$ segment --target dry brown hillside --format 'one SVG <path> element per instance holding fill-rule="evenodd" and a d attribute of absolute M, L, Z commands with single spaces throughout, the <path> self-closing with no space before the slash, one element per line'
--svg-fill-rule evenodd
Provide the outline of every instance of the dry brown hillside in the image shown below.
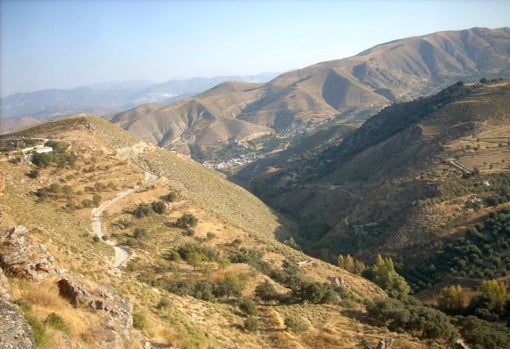
<path fill-rule="evenodd" d="M 382 338 L 393 338 L 393 348 L 419 348 L 422 344 L 411 336 L 390 332 L 367 321 L 364 316 L 364 300 L 385 295 L 378 287 L 364 279 L 277 242 L 273 235 L 285 236 L 291 227 L 251 194 L 188 159 L 145 143 L 105 121 L 88 115 L 80 115 L 46 123 L 2 138 L 3 150 L 17 145 L 23 149 L 30 143 L 51 145 L 54 150 L 52 160 L 38 167 L 19 157 L 18 151 L 12 151 L 0 161 L 6 188 L 0 197 L 2 242 L 0 263 L 7 276 L 9 302 L 27 318 L 39 348 L 69 347 L 74 348 L 138 348 L 142 346 L 157 348 L 326 348 L 330 347 L 351 348 L 376 343 Z M 37 249 L 45 246 L 45 263 L 36 268 L 38 279 L 27 277 L 34 273 L 32 256 L 16 267 L 12 263 L 14 243 Z M 327 290 L 328 298 L 295 293 L 293 297 L 283 301 L 292 286 L 285 275 L 293 275 L 293 280 L 306 289 Z M 92 228 L 92 212 L 114 199 L 102 215 L 103 240 L 95 237 Z M 107 240 L 129 252 L 129 258 L 118 268 L 114 266 L 115 254 Z M 256 288 L 266 281 L 280 297 L 262 300 Z M 12 228 L 22 225 L 28 229 L 18 228 L 14 234 Z M 30 270 L 32 274 L 21 273 L 22 268 Z"/>
<path fill-rule="evenodd" d="M 200 95 L 159 108 L 144 106 L 113 116 L 112 121 L 148 141 L 191 155 L 196 159 L 213 155 L 203 153 L 216 142 L 224 145 L 234 139 L 244 142 L 274 132 L 280 137 L 290 134 L 294 136 L 329 121 L 334 123 L 358 125 L 384 107 L 394 102 L 408 100 L 433 93 L 459 80 L 469 81 L 510 75 L 510 28 L 493 29 L 473 28 L 468 30 L 443 32 L 397 40 L 382 44 L 349 58 L 325 62 L 283 74 L 264 84 L 255 84 L 232 82 L 224 83 Z M 224 152 L 225 148 L 219 148 L 214 155 Z"/>

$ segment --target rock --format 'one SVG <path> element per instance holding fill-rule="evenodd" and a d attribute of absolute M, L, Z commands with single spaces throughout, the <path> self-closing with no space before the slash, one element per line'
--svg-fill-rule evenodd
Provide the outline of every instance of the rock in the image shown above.
<path fill-rule="evenodd" d="M 97 290 L 93 291 L 86 288 L 81 282 L 74 278 L 68 276 L 58 281 L 59 292 L 61 296 L 69 301 L 73 306 L 84 306 L 89 307 L 95 311 L 102 312 L 107 314 L 107 320 L 104 326 L 105 328 L 100 338 L 105 344 L 120 343 L 125 339 L 130 339 L 130 330 L 132 326 L 132 304 L 127 298 L 123 297 L 113 288 L 105 285 L 97 287 Z"/>
<path fill-rule="evenodd" d="M 4 274 L 2 269 L 0 266 L 0 298 L 3 298 L 8 300 L 10 297 L 10 285 L 7 278 Z"/>
<path fill-rule="evenodd" d="M 73 306 L 84 305 L 88 304 L 91 300 L 92 297 L 90 293 L 81 283 L 76 280 L 69 277 L 70 278 L 63 278 L 57 282 L 59 290 L 60 296 L 64 298 L 70 302 Z"/>
<path fill-rule="evenodd" d="M 1 316 L 0 321 L 0 349 L 17 349 L 34 348 L 36 347 L 33 335 L 30 326 L 26 320 L 16 309 L 11 303 L 0 297 L 0 312 Z"/>
<path fill-rule="evenodd" d="M 46 278 L 63 272 L 63 270 L 59 270 L 55 264 L 55 260 L 47 250 L 44 244 L 37 243 L 28 233 L 28 229 L 23 226 L 16 226 L 0 236 L 0 244 L 2 248 L 0 255 L 0 266 L 7 272 L 17 277 L 35 281 L 40 281 Z"/>
<path fill-rule="evenodd" d="M 346 284 L 344 279 L 341 277 L 327 277 L 327 280 L 333 285 L 335 289 L 342 289 L 346 288 Z"/>

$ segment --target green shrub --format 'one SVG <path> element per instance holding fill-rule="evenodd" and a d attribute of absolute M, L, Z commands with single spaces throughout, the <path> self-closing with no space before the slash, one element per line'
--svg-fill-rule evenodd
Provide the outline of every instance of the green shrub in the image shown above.
<path fill-rule="evenodd" d="M 144 314 L 136 312 L 132 314 L 133 326 L 133 327 L 137 329 L 143 329 L 147 327 L 148 326 L 148 322 Z"/>
<path fill-rule="evenodd" d="M 194 215 L 187 213 L 182 215 L 182 216 L 178 218 L 175 224 L 177 227 L 184 228 L 192 228 L 196 226 L 198 222 L 198 220 Z"/>
<path fill-rule="evenodd" d="M 143 228 L 137 227 L 136 229 L 135 227 L 133 234 L 134 238 L 139 239 L 143 238 L 147 236 L 147 231 Z"/>
<path fill-rule="evenodd" d="M 252 332 L 256 332 L 258 329 L 258 320 L 256 317 L 252 316 L 249 317 L 244 320 L 244 327 L 247 331 Z"/>
<path fill-rule="evenodd" d="M 69 329 L 64 320 L 57 314 L 53 312 L 53 313 L 49 314 L 45 322 L 47 325 L 55 329 L 63 332 L 67 334 L 69 333 Z"/>
<path fill-rule="evenodd" d="M 239 309 L 248 315 L 257 315 L 258 311 L 256 304 L 252 300 L 248 299 L 244 298 L 246 299 L 242 299 L 239 303 Z"/>
<path fill-rule="evenodd" d="M 151 207 L 154 212 L 159 214 L 163 214 L 165 212 L 166 208 L 166 206 L 164 202 L 162 201 L 154 201 L 151 203 Z"/>
<path fill-rule="evenodd" d="M 299 333 L 304 332 L 308 330 L 308 326 L 299 318 L 295 316 L 290 315 L 285 317 L 284 324 L 288 327 L 286 328 L 296 333 Z"/>

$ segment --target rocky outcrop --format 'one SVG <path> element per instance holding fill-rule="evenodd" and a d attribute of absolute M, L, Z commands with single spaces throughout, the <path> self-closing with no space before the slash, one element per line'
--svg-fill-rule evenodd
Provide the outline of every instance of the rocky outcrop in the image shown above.
<path fill-rule="evenodd" d="M 103 285 L 97 286 L 97 290 L 90 290 L 81 282 L 76 278 L 66 277 L 58 281 L 59 292 L 61 296 L 69 301 L 72 305 L 88 307 L 97 311 L 108 314 L 104 330 L 101 335 L 101 339 L 105 344 L 120 343 L 125 339 L 130 338 L 130 329 L 132 326 L 132 304 L 127 298 L 123 297 L 114 289 L 108 286 Z"/>
<path fill-rule="evenodd" d="M 17 277 L 35 281 L 40 281 L 48 277 L 65 272 L 61 269 L 57 268 L 55 261 L 44 245 L 37 242 L 30 236 L 26 227 L 22 226 L 17 226 L 0 235 L 0 266 L 7 272 Z"/>
<path fill-rule="evenodd" d="M 74 279 L 70 278 L 64 278 L 58 281 L 58 286 L 60 295 L 67 300 L 74 306 L 85 305 L 92 299 L 90 292 L 78 281 Z"/>
<path fill-rule="evenodd" d="M 0 349 L 22 349 L 35 348 L 35 341 L 30 327 L 27 321 L 21 314 L 17 312 L 14 306 L 4 298 L 0 297 L 0 312 L 1 316 L 0 321 Z"/>

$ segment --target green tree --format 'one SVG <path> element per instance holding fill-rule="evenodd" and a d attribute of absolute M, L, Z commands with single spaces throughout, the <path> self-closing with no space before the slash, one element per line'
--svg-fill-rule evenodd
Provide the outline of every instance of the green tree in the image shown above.
<path fill-rule="evenodd" d="M 390 257 L 384 258 L 380 255 L 378 255 L 375 264 L 372 269 L 373 281 L 387 292 L 390 297 L 398 299 L 402 299 L 407 297 L 410 292 L 410 287 L 402 276 L 399 275 L 395 270 L 393 261 Z"/>
<path fill-rule="evenodd" d="M 187 213 L 186 213 L 179 217 L 176 222 L 175 225 L 182 228 L 192 228 L 196 226 L 198 222 L 198 220 L 194 215 Z"/>
<path fill-rule="evenodd" d="M 164 202 L 162 201 L 154 201 L 151 203 L 151 207 L 153 211 L 159 214 L 163 214 L 165 212 L 166 208 L 166 206 Z"/>
<path fill-rule="evenodd" d="M 240 297 L 242 294 L 242 283 L 236 275 L 232 274 L 227 274 L 217 282 L 214 292 L 215 296 L 221 298 L 225 298 Z"/>
<path fill-rule="evenodd" d="M 438 297 L 438 308 L 443 311 L 449 314 L 460 314 L 464 310 L 465 304 L 465 295 L 462 286 L 458 285 L 451 285 L 442 289 Z"/>
<path fill-rule="evenodd" d="M 255 290 L 255 296 L 259 298 L 265 303 L 267 304 L 267 303 L 277 299 L 278 297 L 278 293 L 272 283 L 267 280 L 257 286 Z"/>
<path fill-rule="evenodd" d="M 133 212 L 133 215 L 138 218 L 142 218 L 148 216 L 149 216 L 152 211 L 151 206 L 146 203 L 140 203 L 135 209 Z"/>
<path fill-rule="evenodd" d="M 240 310 L 244 312 L 245 314 L 250 315 L 257 315 L 258 311 L 257 306 L 251 299 L 247 299 L 245 298 L 241 300 L 238 305 Z"/>
<path fill-rule="evenodd" d="M 188 256 L 186 260 L 194 269 L 195 270 L 200 268 L 203 264 L 206 259 L 206 257 L 201 253 L 196 251 L 192 251 Z"/>
<path fill-rule="evenodd" d="M 346 257 L 340 254 L 337 261 L 338 262 L 338 266 L 351 273 L 357 274 L 359 275 L 364 271 L 365 267 L 364 263 L 360 262 L 362 261 L 355 260 L 349 253 Z"/>

